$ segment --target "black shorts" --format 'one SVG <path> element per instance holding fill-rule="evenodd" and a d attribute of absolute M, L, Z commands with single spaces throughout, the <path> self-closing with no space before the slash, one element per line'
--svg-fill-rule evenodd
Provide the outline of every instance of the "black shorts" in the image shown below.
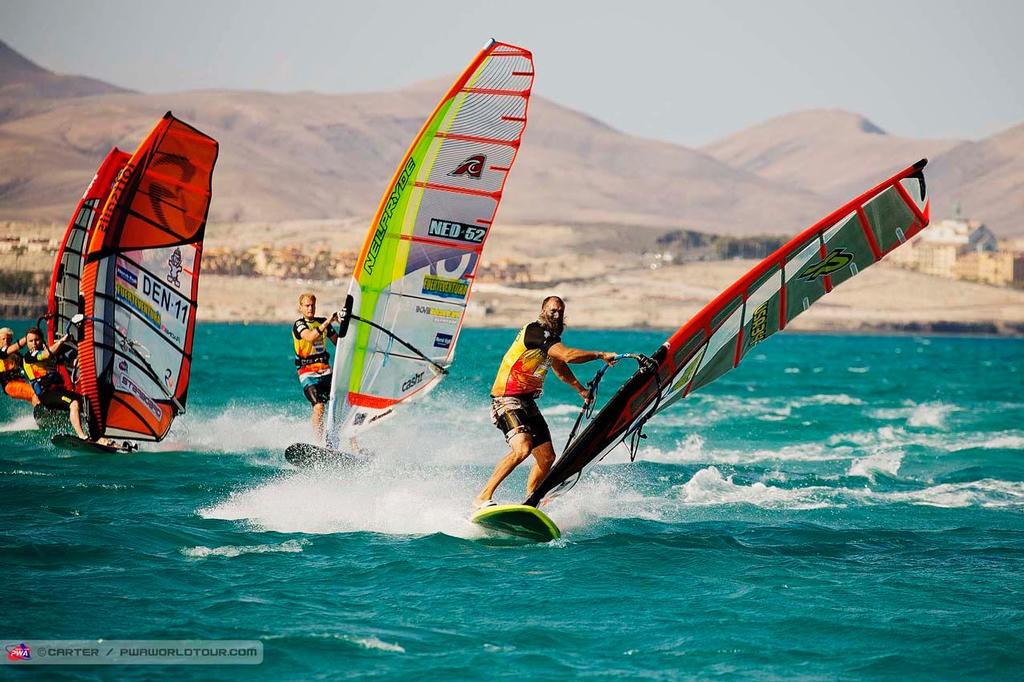
<path fill-rule="evenodd" d="M 53 410 L 60 410 L 65 411 L 69 410 L 71 404 L 82 399 L 81 395 L 62 387 L 55 387 L 44 391 L 39 396 L 40 402 L 46 407 Z"/>
<path fill-rule="evenodd" d="M 327 375 L 319 378 L 314 382 L 304 385 L 303 390 L 305 396 L 311 405 L 328 402 L 330 398 L 331 375 Z"/>
<path fill-rule="evenodd" d="M 504 435 L 507 442 L 518 433 L 526 432 L 531 436 L 533 448 L 551 442 L 550 431 L 533 398 L 528 396 L 506 396 L 504 397 L 492 397 L 491 417 L 494 424 Z"/>

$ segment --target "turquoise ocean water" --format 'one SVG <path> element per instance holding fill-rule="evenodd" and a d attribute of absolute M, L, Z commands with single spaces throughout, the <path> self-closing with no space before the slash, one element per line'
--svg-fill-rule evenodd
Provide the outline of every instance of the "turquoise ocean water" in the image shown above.
<path fill-rule="evenodd" d="M 22 403 L 0 400 L 0 639 L 260 639 L 266 652 L 260 667 L 34 668 L 50 679 L 201 679 L 255 677 L 269 679 L 557 679 L 568 677 L 888 678 L 1021 676 L 1024 643 L 1024 341 L 1003 339 L 782 334 L 767 341 L 739 368 L 652 421 L 637 463 L 618 450 L 548 509 L 565 538 L 545 546 L 488 539 L 465 520 L 470 500 L 505 447 L 489 421 L 487 392 L 512 330 L 464 331 L 452 375 L 438 390 L 366 439 L 381 455 L 369 468 L 300 472 L 283 464 L 283 447 L 309 437 L 308 410 L 293 374 L 288 325 L 201 324 L 188 409 L 167 441 L 126 457 L 55 452 Z M 606 350 L 652 352 L 665 333 L 568 330 L 569 345 Z M 542 403 L 560 450 L 578 408 L 572 392 L 552 378 Z M 525 481 L 524 468 L 499 491 L 499 499 L 519 501 Z M 605 377 L 604 392 L 628 373 L 616 368 Z M 588 364 L 577 372 L 586 380 L 598 366 Z"/>

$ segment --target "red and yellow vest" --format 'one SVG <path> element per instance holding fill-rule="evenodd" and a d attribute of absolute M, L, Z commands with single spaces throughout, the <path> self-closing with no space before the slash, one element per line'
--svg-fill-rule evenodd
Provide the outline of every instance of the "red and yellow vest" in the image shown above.
<path fill-rule="evenodd" d="M 522 327 L 503 358 L 491 390 L 492 397 L 524 395 L 539 397 L 551 362 L 547 352 L 549 348 L 560 341 L 560 337 L 545 328 L 539 322 L 532 322 Z"/>
<path fill-rule="evenodd" d="M 319 331 L 326 324 L 326 318 L 318 317 L 311 320 L 299 319 L 293 324 L 293 342 L 295 353 L 295 362 L 300 381 L 326 375 L 331 373 L 330 358 L 326 348 L 325 340 L 326 334 L 322 335 L 314 341 L 305 341 L 300 334 L 305 330 Z"/>

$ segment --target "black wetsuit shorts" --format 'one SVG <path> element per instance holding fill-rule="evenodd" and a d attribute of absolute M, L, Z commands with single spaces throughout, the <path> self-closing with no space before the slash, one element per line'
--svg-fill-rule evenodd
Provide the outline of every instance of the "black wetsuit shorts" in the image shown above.
<path fill-rule="evenodd" d="M 494 424 L 504 435 L 507 442 L 517 434 L 523 432 L 530 434 L 533 448 L 551 442 L 550 431 L 533 398 L 527 395 L 515 396 L 492 397 L 491 419 Z"/>
<path fill-rule="evenodd" d="M 315 405 L 319 403 L 327 403 L 330 398 L 331 375 L 327 375 L 318 378 L 317 380 L 304 385 L 303 392 L 310 404 Z"/>
<path fill-rule="evenodd" d="M 52 410 L 68 411 L 72 403 L 81 400 L 81 395 L 69 390 L 63 386 L 58 385 L 45 390 L 38 396 L 42 405 Z"/>

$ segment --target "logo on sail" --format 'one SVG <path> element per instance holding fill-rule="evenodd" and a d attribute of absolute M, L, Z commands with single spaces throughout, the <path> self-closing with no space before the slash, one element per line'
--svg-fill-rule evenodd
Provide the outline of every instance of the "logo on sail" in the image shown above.
<path fill-rule="evenodd" d="M 487 232 L 486 228 L 450 221 L 432 218 L 428 227 L 428 236 L 449 238 L 478 244 L 483 242 L 483 239 Z"/>
<path fill-rule="evenodd" d="M 827 276 L 847 266 L 853 261 L 854 255 L 842 248 L 838 248 L 833 251 L 828 253 L 823 260 L 809 267 L 798 275 L 798 279 L 805 281 L 812 281 L 820 277 Z"/>
<path fill-rule="evenodd" d="M 484 164 L 486 160 L 486 156 L 481 154 L 472 156 L 463 161 L 457 168 L 448 174 L 450 176 L 467 176 L 474 179 L 480 178 L 482 173 Z"/>
<path fill-rule="evenodd" d="M 180 288 L 179 276 L 183 268 L 182 263 L 182 256 L 180 248 L 175 248 L 168 260 L 168 268 L 167 281 Z"/>
<path fill-rule="evenodd" d="M 422 293 L 448 298 L 465 298 L 468 293 L 469 287 L 468 281 L 463 279 L 452 279 L 430 275 L 426 275 L 423 280 Z"/>
<path fill-rule="evenodd" d="M 749 347 L 751 348 L 758 343 L 766 338 L 767 334 L 767 313 L 768 303 L 767 301 L 756 308 L 753 313 L 749 339 Z"/>

